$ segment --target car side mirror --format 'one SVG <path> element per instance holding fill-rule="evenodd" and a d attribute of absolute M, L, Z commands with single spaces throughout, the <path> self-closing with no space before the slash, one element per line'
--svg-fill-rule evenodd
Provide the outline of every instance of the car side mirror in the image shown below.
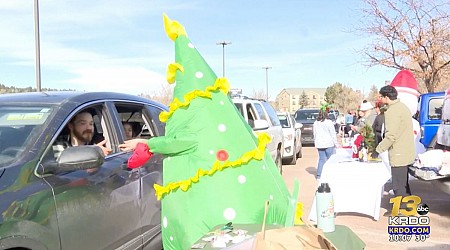
<path fill-rule="evenodd" d="M 269 128 L 269 124 L 267 120 L 263 120 L 259 119 L 258 120 L 254 120 L 254 125 L 253 130 L 262 130 L 267 129 Z"/>
<path fill-rule="evenodd" d="M 298 122 L 296 122 L 294 126 L 295 129 L 301 129 L 303 126 L 303 124 Z"/>
<path fill-rule="evenodd" d="M 104 160 L 104 155 L 100 147 L 93 145 L 86 145 L 84 146 L 79 146 L 66 148 L 61 154 L 58 160 L 51 162 L 47 162 L 43 164 L 42 168 L 38 168 L 37 173 L 41 175 L 48 174 L 55 174 L 63 172 L 69 172 L 79 170 L 84 170 L 88 169 L 99 168 L 103 164 Z"/>

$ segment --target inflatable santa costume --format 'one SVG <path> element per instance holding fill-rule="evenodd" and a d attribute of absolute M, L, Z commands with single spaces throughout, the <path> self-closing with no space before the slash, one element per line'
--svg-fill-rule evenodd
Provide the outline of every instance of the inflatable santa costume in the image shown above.
<path fill-rule="evenodd" d="M 395 76 L 390 85 L 396 89 L 398 93 L 398 99 L 408 107 L 411 112 L 411 118 L 417 113 L 418 103 L 418 99 L 420 95 L 418 88 L 418 83 L 415 78 L 412 72 L 408 71 L 410 70 L 403 69 Z M 416 156 L 421 153 L 425 152 L 426 150 L 424 146 L 420 141 L 421 135 L 420 124 L 416 119 L 412 118 L 414 134 L 416 152 Z"/>

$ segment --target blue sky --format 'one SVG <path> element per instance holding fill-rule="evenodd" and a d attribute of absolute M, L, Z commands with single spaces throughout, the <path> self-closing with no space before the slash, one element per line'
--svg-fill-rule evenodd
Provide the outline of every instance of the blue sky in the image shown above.
<path fill-rule="evenodd" d="M 164 32 L 162 14 L 166 13 L 171 19 L 179 21 L 185 28 L 190 39 L 217 75 L 222 77 L 222 46 L 215 43 L 226 40 L 233 44 L 225 46 L 225 75 L 233 88 L 240 88 L 248 96 L 255 90 L 266 90 L 266 72 L 262 67 L 272 67 L 268 72 L 269 96 L 272 101 L 283 88 L 299 88 L 328 87 L 337 81 L 367 93 L 372 85 L 379 87 L 395 76 L 396 71 L 380 67 L 367 68 L 363 63 L 363 57 L 358 53 L 370 39 L 350 31 L 358 24 L 360 17 L 361 1 L 351 0 L 318 1 L 310 0 L 192 0 L 128 0 L 39 0 L 40 18 L 41 78 L 43 88 L 68 88 L 85 91 L 117 91 L 135 94 L 143 93 L 150 94 L 156 93 L 165 82 L 166 66 L 174 60 L 174 45 Z M 0 83 L 8 86 L 35 87 L 34 0 L 0 0 L 0 30 L 2 34 L 0 41 Z"/>

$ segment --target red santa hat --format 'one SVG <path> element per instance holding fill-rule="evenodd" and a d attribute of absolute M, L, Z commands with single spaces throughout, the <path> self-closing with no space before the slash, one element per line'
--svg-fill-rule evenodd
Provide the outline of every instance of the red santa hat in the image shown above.
<path fill-rule="evenodd" d="M 390 85 L 395 88 L 399 92 L 408 93 L 414 95 L 418 97 L 420 95 L 418 91 L 418 83 L 415 78 L 412 72 L 408 70 L 404 69 L 397 73 L 397 74 L 392 81 Z"/>

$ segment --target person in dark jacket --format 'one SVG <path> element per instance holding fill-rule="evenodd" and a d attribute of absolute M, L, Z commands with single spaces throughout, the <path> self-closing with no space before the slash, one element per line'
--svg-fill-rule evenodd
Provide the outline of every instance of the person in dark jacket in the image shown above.
<path fill-rule="evenodd" d="M 376 102 L 375 109 L 377 115 L 372 125 L 372 127 L 375 137 L 375 147 L 380 143 L 384 136 L 385 125 L 384 124 L 384 112 L 386 109 L 386 105 L 381 102 Z"/>

